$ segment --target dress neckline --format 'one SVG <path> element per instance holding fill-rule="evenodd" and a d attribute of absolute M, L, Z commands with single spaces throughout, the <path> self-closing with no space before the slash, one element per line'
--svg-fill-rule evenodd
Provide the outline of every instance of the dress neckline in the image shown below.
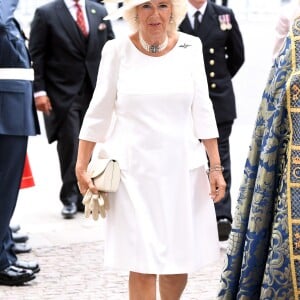
<path fill-rule="evenodd" d="M 148 55 L 137 48 L 130 38 L 128 35 L 128 37 L 129 43 L 132 48 L 140 55 L 144 57 L 147 57 L 157 59 L 164 58 L 168 56 L 173 52 L 174 52 L 180 42 L 181 38 L 181 32 L 178 32 L 178 38 L 175 44 L 172 49 L 171 49 L 166 53 L 160 56 L 154 56 Z"/>

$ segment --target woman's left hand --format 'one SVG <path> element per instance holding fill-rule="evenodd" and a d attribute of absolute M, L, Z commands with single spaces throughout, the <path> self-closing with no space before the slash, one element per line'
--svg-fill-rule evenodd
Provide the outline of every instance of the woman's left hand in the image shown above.
<path fill-rule="evenodd" d="M 208 173 L 210 184 L 210 195 L 214 202 L 215 203 L 219 202 L 224 198 L 225 194 L 226 187 L 226 183 L 225 181 L 221 170 L 216 171 L 214 170 L 213 170 Z"/>

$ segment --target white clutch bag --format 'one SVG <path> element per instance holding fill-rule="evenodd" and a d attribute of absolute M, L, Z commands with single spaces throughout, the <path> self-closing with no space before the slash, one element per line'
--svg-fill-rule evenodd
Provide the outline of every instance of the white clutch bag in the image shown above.
<path fill-rule="evenodd" d="M 98 159 L 92 160 L 88 167 L 88 171 L 94 184 L 99 192 L 116 192 L 119 186 L 120 180 L 120 174 L 121 174 L 119 165 L 117 161 L 113 159 L 100 158 Z"/>

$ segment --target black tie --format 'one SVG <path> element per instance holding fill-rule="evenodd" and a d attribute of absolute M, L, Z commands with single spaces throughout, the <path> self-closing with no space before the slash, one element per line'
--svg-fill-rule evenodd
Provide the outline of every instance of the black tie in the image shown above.
<path fill-rule="evenodd" d="M 194 32 L 197 33 L 199 32 L 200 24 L 199 17 L 201 14 L 201 12 L 197 10 L 194 15 Z"/>

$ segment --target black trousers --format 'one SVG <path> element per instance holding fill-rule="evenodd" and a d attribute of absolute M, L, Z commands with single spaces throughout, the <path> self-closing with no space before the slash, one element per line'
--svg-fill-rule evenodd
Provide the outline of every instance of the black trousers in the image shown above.
<path fill-rule="evenodd" d="M 57 144 L 57 150 L 59 161 L 62 184 L 60 192 L 60 199 L 63 204 L 67 205 L 73 202 L 79 207 L 81 206 L 82 196 L 79 190 L 75 173 L 75 168 L 77 157 L 79 138 L 79 134 L 83 120 L 85 114 L 92 96 L 93 90 L 89 81 L 87 79 L 82 87 L 82 88 L 69 110 L 67 115 L 62 125 L 59 130 Z"/>
<path fill-rule="evenodd" d="M 229 140 L 231 133 L 232 129 L 233 121 L 217 124 L 219 133 L 218 146 L 220 156 L 221 160 L 221 163 L 224 168 L 223 176 L 227 186 L 226 187 L 225 196 L 220 202 L 215 204 L 216 215 L 217 219 L 223 218 L 227 218 L 232 222 L 231 205 L 231 196 L 230 192 L 231 186 L 231 166 L 230 149 L 230 145 Z"/>
<path fill-rule="evenodd" d="M 26 136 L 0 135 L 0 271 L 10 265 L 16 258 L 16 257 L 11 248 L 13 244 L 9 227 L 10 222 L 14 212 L 17 201 L 24 165 L 27 148 L 28 137 Z"/>

